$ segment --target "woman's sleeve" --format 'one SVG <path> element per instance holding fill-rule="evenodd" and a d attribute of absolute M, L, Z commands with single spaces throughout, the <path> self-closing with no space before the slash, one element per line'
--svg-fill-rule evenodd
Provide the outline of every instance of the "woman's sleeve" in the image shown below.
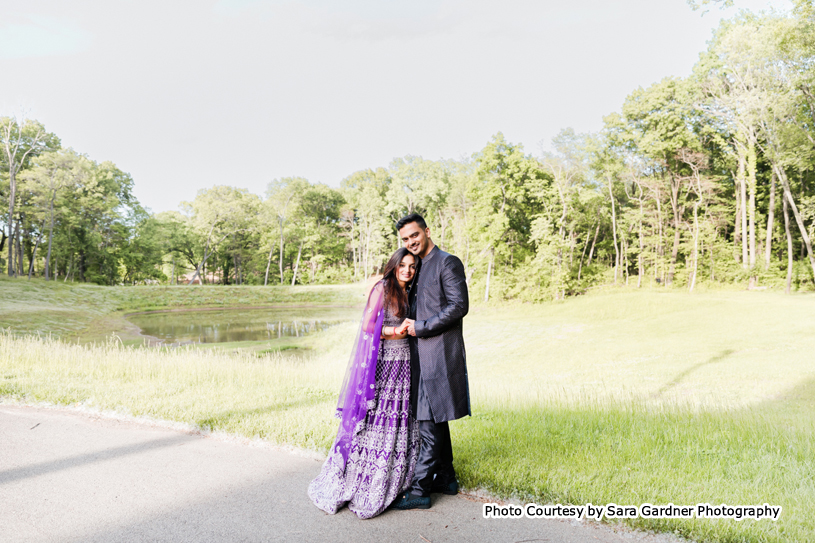
<path fill-rule="evenodd" d="M 369 294 L 368 301 L 365 308 L 362 319 L 362 329 L 368 333 L 377 333 L 377 321 L 379 316 L 379 312 L 383 306 L 384 290 L 384 285 L 380 280 L 374 287 Z"/>

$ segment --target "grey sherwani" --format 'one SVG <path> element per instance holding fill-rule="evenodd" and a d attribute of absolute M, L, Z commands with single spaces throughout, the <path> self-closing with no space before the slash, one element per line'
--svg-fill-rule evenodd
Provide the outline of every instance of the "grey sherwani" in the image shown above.
<path fill-rule="evenodd" d="M 422 260 L 410 293 L 411 317 L 415 319 L 416 338 L 411 338 L 412 354 L 412 401 L 413 411 L 418 420 L 433 420 L 438 423 L 457 419 L 471 414 L 465 351 L 463 339 L 463 318 L 468 312 L 469 303 L 464 268 L 459 258 L 436 247 Z"/>

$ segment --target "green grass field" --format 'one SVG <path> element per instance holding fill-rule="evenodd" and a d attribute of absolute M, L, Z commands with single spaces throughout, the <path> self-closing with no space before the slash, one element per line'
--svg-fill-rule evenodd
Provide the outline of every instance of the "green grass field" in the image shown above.
<path fill-rule="evenodd" d="M 694 504 L 771 504 L 784 506 L 780 521 L 672 520 L 629 521 L 633 526 L 676 532 L 697 541 L 815 541 L 815 469 L 815 363 L 815 295 L 784 296 L 773 292 L 708 292 L 689 295 L 681 292 L 618 290 L 549 305 L 475 306 L 464 321 L 474 416 L 451 423 L 457 467 L 463 485 L 484 488 L 498 495 L 541 503 Z M 8 333 L 0 337 L 0 396 L 12 401 L 77 404 L 176 421 L 325 452 L 337 431 L 332 411 L 356 326 L 348 322 L 312 337 L 308 356 L 186 348 L 170 350 L 122 347 L 118 339 L 84 346 Z M 167 294 L 149 289 L 146 302 L 138 302 L 139 286 L 125 295 L 102 293 L 102 287 L 65 287 L 56 303 L 70 311 L 71 300 L 101 299 L 91 322 L 141 304 L 158 307 L 157 299 L 193 305 L 184 292 Z M 44 330 L 37 310 L 15 315 L 7 301 L 22 282 L 0 281 L 0 318 L 24 323 L 14 330 Z M 316 293 L 292 288 L 287 297 L 320 297 L 312 303 L 360 300 L 360 287 L 324 287 Z M 237 305 L 241 292 L 224 294 L 224 304 Z M 217 306 L 219 286 L 201 295 Z M 264 295 L 263 290 L 245 294 L 246 300 Z"/>

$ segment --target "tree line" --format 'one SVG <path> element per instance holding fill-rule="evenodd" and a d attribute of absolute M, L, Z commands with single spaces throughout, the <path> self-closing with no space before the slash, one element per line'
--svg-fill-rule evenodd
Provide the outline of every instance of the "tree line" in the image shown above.
<path fill-rule="evenodd" d="M 393 224 L 403 215 L 417 211 L 426 217 L 436 244 L 462 258 L 473 297 L 536 301 L 563 298 L 604 284 L 655 285 L 692 290 L 701 283 L 812 289 L 815 270 L 812 240 L 815 223 L 815 17 L 810 2 L 799 2 L 790 14 L 744 12 L 720 25 L 688 78 L 668 78 L 630 93 L 619 112 L 607 116 L 601 132 L 581 135 L 567 128 L 552 140 L 552 151 L 532 155 L 499 133 L 468 159 L 434 161 L 412 156 L 395 159 L 387 168 L 366 169 L 347 176 L 337 189 L 296 177 L 273 180 L 262 197 L 228 185 L 202 190 L 178 211 L 150 214 L 132 197 L 133 180 L 110 163 L 97 163 L 70 149 L 61 148 L 59 139 L 37 122 L 0 117 L 3 152 L 0 196 L 8 206 L 0 249 L 8 275 L 114 284 L 138 282 L 244 284 L 315 284 L 360 281 L 376 273 L 399 244 Z"/>

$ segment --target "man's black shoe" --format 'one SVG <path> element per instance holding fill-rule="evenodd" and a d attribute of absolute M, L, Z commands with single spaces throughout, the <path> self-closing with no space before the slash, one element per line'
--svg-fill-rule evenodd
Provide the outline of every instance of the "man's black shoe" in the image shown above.
<path fill-rule="evenodd" d="M 404 493 L 391 505 L 395 509 L 403 510 L 420 509 L 429 509 L 431 506 L 431 501 L 430 497 L 425 497 L 419 496 L 409 493 Z"/>
<path fill-rule="evenodd" d="M 431 493 L 442 493 L 448 495 L 456 495 L 459 490 L 459 485 L 455 479 L 448 483 L 442 483 L 435 480 L 431 489 Z"/>

